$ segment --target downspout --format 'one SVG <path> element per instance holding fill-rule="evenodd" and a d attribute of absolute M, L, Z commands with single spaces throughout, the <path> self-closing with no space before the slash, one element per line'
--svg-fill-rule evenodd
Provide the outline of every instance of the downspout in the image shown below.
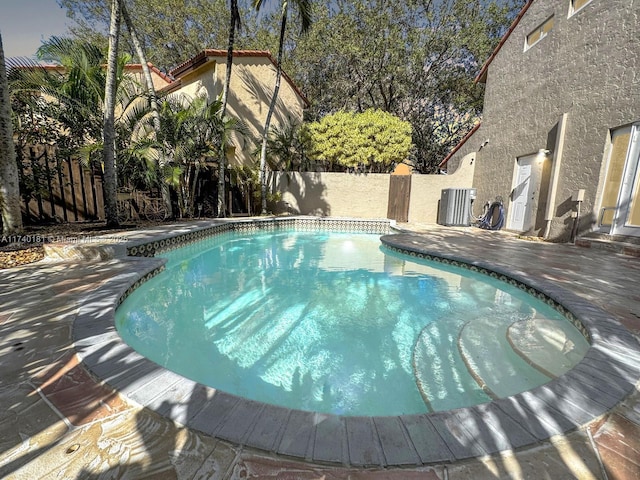
<path fill-rule="evenodd" d="M 546 223 L 543 237 L 546 241 L 550 233 L 551 225 L 554 215 L 556 198 L 561 168 L 568 113 L 563 113 L 557 125 L 557 132 L 553 158 L 550 186 L 547 199 L 547 205 L 545 213 L 545 221 Z"/>

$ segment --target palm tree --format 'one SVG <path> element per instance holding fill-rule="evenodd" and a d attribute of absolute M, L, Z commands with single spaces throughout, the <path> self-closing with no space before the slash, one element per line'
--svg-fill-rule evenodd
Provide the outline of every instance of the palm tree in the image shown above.
<path fill-rule="evenodd" d="M 56 144 L 57 154 L 85 158 L 88 152 L 101 153 L 103 148 L 102 139 L 102 130 L 106 79 L 104 66 L 105 60 L 100 49 L 90 44 L 68 38 L 52 37 L 37 50 L 38 59 L 49 61 L 60 65 L 60 69 L 56 70 L 47 69 L 34 62 L 26 62 L 17 63 L 12 75 L 10 87 L 14 97 L 29 105 L 28 111 L 43 119 L 53 124 L 37 142 Z M 128 60 L 128 56 L 122 56 L 117 59 L 116 74 L 116 101 L 120 106 L 119 110 L 126 112 L 139 94 L 139 86 L 132 77 L 126 74 L 125 67 Z"/>
<path fill-rule="evenodd" d="M 1 34 L 0 37 L 0 208 L 2 223 L 2 235 L 9 235 L 14 234 L 22 230 L 22 222 L 19 189 L 19 178 L 14 145 L 10 103 L 5 59 Z"/>
<path fill-rule="evenodd" d="M 236 120 L 221 117 L 221 101 L 217 100 L 209 103 L 206 94 L 202 94 L 192 99 L 185 96 L 170 96 L 163 99 L 160 106 L 161 127 L 160 134 L 155 138 L 143 134 L 150 130 L 144 126 L 150 121 L 148 116 L 140 115 L 140 123 L 133 129 L 140 134 L 132 146 L 132 153 L 148 160 L 154 160 L 149 164 L 157 164 L 157 158 L 166 158 L 166 164 L 160 173 L 164 182 L 171 184 L 178 194 L 178 202 L 181 218 L 194 215 L 198 175 L 206 166 L 208 159 L 216 159 L 221 151 L 221 145 L 226 144 L 229 133 L 234 130 L 244 133 L 246 129 Z"/>
<path fill-rule="evenodd" d="M 288 172 L 305 170 L 310 166 L 311 162 L 307 154 L 310 150 L 310 137 L 303 125 L 290 119 L 286 124 L 276 126 L 271 129 L 267 145 L 267 162 L 270 169 Z"/>
<path fill-rule="evenodd" d="M 107 70 L 105 86 L 104 103 L 103 139 L 104 193 L 105 214 L 107 226 L 115 226 L 119 225 L 117 210 L 117 190 L 115 112 L 117 77 L 118 49 L 121 19 L 120 0 L 111 0 L 111 14 L 109 34 L 109 46 L 107 62 Z"/>
<path fill-rule="evenodd" d="M 37 93 L 33 99 L 37 101 L 43 95 L 52 99 L 44 105 L 40 104 L 46 110 L 46 114 L 60 123 L 62 128 L 69 132 L 65 141 L 71 153 L 75 153 L 82 144 L 100 142 L 102 120 L 101 116 L 105 86 L 104 56 L 98 47 L 87 43 L 61 37 L 52 37 L 38 48 L 37 55 L 39 59 L 49 61 L 61 65 L 61 71 L 50 71 L 40 67 L 36 64 L 26 65 L 18 70 L 13 86 L 14 90 L 23 90 Z"/>
<path fill-rule="evenodd" d="M 282 5 L 281 21 L 279 37 L 279 45 L 276 66 L 276 80 L 273 94 L 265 122 L 262 140 L 262 144 L 260 160 L 260 178 L 262 202 L 262 210 L 261 212 L 264 216 L 267 212 L 266 185 L 266 165 L 267 149 L 271 120 L 276 104 L 280 86 L 282 73 L 282 62 L 287 20 L 290 0 L 283 0 Z M 301 32 L 306 32 L 311 24 L 311 0 L 292 0 L 297 9 L 301 27 Z M 254 0 L 254 7 L 259 11 L 264 4 L 264 0 Z"/>
<path fill-rule="evenodd" d="M 236 29 L 240 30 L 241 26 L 240 17 L 237 0 L 230 0 L 230 20 L 228 38 L 227 58 L 225 84 L 224 83 L 221 108 L 221 115 L 224 119 L 226 112 L 233 60 L 233 53 Z M 226 142 L 221 145 L 221 151 L 219 157 L 219 169 L 218 198 L 218 217 L 225 217 L 225 184 Z"/>
<path fill-rule="evenodd" d="M 159 110 L 157 97 L 148 63 L 136 30 L 131 20 L 124 0 L 120 0 L 122 17 L 124 20 L 131 37 L 132 42 L 141 63 L 146 89 L 149 99 L 154 128 L 157 135 L 161 128 Z M 166 216 L 169 218 L 173 216 L 171 199 L 170 194 L 169 187 L 165 182 L 161 182 L 161 189 L 166 211 Z"/>

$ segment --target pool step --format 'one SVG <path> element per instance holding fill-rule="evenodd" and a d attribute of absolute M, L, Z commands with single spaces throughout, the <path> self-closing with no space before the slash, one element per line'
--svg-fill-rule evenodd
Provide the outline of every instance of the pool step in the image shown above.
<path fill-rule="evenodd" d="M 548 376 L 556 377 L 561 375 L 574 366 L 580 361 L 586 348 L 586 339 L 568 321 L 532 318 L 527 320 L 516 322 L 508 328 L 507 337 L 513 349 L 528 363 Z"/>
<path fill-rule="evenodd" d="M 414 374 L 417 386 L 426 404 L 431 410 L 440 411 L 487 402 L 491 400 L 474 380 L 471 376 L 466 373 L 466 366 L 456 345 L 460 330 L 464 325 L 464 321 L 453 317 L 452 318 L 433 322 L 426 326 L 419 335 L 414 346 L 412 361 Z"/>
<path fill-rule="evenodd" d="M 475 319 L 467 323 L 461 331 L 458 341 L 459 350 L 464 361 L 472 376 L 486 393 L 493 398 L 500 398 L 510 396 L 532 388 L 532 385 L 539 385 L 547 382 L 551 379 L 524 361 L 512 348 L 507 336 L 511 321 L 506 321 L 502 315 L 494 315 Z"/>

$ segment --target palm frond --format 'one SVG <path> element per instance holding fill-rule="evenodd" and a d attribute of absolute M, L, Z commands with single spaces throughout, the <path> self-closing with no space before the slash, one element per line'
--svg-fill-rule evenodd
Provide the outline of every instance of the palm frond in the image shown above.
<path fill-rule="evenodd" d="M 83 167 L 87 168 L 90 167 L 94 160 L 98 160 L 101 158 L 101 154 L 103 147 L 103 143 L 92 143 L 80 146 L 77 151 L 79 160 Z"/>

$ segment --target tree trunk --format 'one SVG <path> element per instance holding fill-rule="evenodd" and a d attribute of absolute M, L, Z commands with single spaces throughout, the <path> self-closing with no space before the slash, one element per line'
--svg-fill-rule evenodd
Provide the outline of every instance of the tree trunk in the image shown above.
<path fill-rule="evenodd" d="M 230 20 L 228 36 L 227 62 L 225 83 L 223 89 L 221 116 L 225 117 L 228 99 L 228 95 L 232 70 L 233 56 L 233 52 L 235 40 L 235 33 L 236 29 L 240 24 L 239 14 L 237 0 L 230 0 Z"/>
<path fill-rule="evenodd" d="M 125 0 L 120 0 L 121 13 L 131 37 L 134 48 L 139 58 L 141 64 L 147 92 L 149 96 L 151 111 L 155 133 L 157 140 L 159 138 L 161 130 L 161 123 L 156 93 L 148 63 L 143 49 L 135 28 L 128 13 Z M 158 162 L 158 168 L 160 172 L 160 185 L 166 213 L 164 218 L 173 218 L 171 196 L 169 186 L 162 178 L 162 171 L 163 163 L 160 159 Z"/>
<path fill-rule="evenodd" d="M 276 70 L 276 81 L 274 90 L 267 115 L 265 123 L 262 141 L 260 164 L 260 173 L 259 178 L 261 186 L 262 206 L 261 215 L 267 215 L 267 200 L 266 195 L 267 191 L 266 178 L 266 154 L 270 125 L 272 116 L 275 109 L 281 81 L 282 71 L 282 63 L 284 39 L 285 35 L 288 10 L 288 2 L 285 2 L 283 8 L 279 41 L 279 46 Z"/>
<path fill-rule="evenodd" d="M 13 135 L 10 102 L 5 59 L 1 34 L 0 37 L 0 208 L 2 223 L 2 235 L 10 235 L 22 231 L 22 222 L 19 189 L 19 179 Z"/>
<path fill-rule="evenodd" d="M 105 215 L 107 226 L 118 226 L 117 205 L 117 187 L 116 154 L 115 112 L 118 46 L 120 27 L 120 0 L 111 0 L 111 15 L 109 35 L 109 44 L 103 118 L 103 138 L 104 192 Z"/>
<path fill-rule="evenodd" d="M 239 16 L 237 0 L 230 0 L 230 21 L 228 37 L 227 59 L 225 83 L 223 89 L 221 116 L 221 120 L 224 121 L 227 105 L 233 61 L 233 53 L 235 38 L 235 32 L 236 28 L 239 24 Z M 226 156 L 226 135 L 222 136 L 219 164 L 218 203 L 218 217 L 226 217 L 225 192 L 225 178 Z"/>

